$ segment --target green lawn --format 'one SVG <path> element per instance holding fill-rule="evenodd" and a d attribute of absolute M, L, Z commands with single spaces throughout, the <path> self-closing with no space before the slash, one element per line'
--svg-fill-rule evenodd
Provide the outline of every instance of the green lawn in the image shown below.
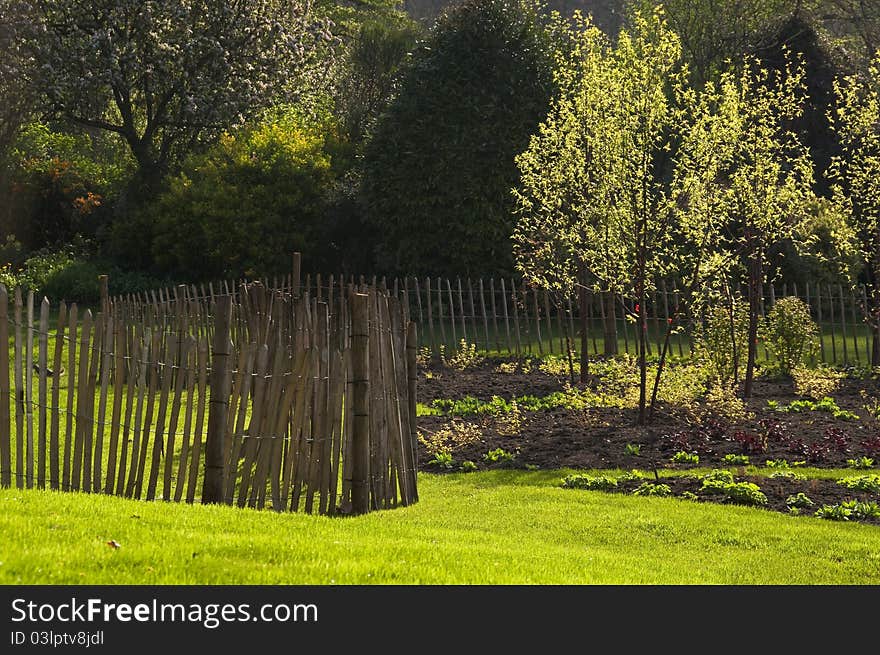
<path fill-rule="evenodd" d="M 558 488 L 565 471 L 498 471 L 445 476 L 421 475 L 421 502 L 414 506 L 345 519 L 155 502 L 138 502 L 112 497 L 33 490 L 0 489 L 0 584 L 588 584 L 876 584 L 880 579 L 880 529 L 873 526 L 833 523 L 809 517 L 792 517 L 757 509 L 696 503 L 674 499 L 629 497 Z M 111 539 L 121 544 L 119 549 L 106 545 Z"/>

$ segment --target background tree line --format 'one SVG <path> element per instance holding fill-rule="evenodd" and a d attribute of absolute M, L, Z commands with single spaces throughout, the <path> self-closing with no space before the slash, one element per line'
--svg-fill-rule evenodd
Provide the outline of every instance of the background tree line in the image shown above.
<path fill-rule="evenodd" d="M 303 2 L 299 0 L 169 1 L 0 0 L 0 267 L 0 281 L 22 280 L 68 299 L 96 294 L 96 271 L 110 272 L 117 292 L 172 279 L 194 280 L 286 272 L 290 250 L 299 249 L 314 269 L 362 273 L 438 275 L 516 274 L 512 237 L 517 219 L 514 194 L 522 173 L 516 162 L 563 92 L 558 73 L 581 45 L 566 26 L 573 9 L 596 12 L 596 24 L 612 43 L 638 12 L 654 10 L 649 0 L 540 4 L 527 0 L 466 0 L 445 6 L 387 0 Z M 669 29 L 677 34 L 690 85 L 697 89 L 720 81 L 731 63 L 752 55 L 769 71 L 784 71 L 788 52 L 803 52 L 804 107 L 790 122 L 818 172 L 826 171 L 845 146 L 828 119 L 836 78 L 867 74 L 880 31 L 877 5 L 853 0 L 698 1 L 671 0 L 664 5 Z M 776 239 L 767 252 L 767 273 L 792 279 L 835 279 L 833 225 L 824 203 L 834 192 L 827 176 L 818 173 L 812 180 L 812 250 L 797 249 L 791 238 Z"/>

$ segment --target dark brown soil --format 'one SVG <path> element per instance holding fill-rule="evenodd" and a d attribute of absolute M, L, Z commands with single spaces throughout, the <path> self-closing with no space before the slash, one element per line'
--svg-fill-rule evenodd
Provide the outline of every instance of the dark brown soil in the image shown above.
<path fill-rule="evenodd" d="M 780 413 L 768 407 L 767 400 L 775 400 L 781 405 L 797 400 L 791 380 L 758 378 L 747 408 L 755 417 L 744 422 L 728 423 L 713 413 L 711 406 L 687 410 L 677 407 L 660 406 L 649 427 L 636 427 L 637 409 L 597 408 L 582 410 L 557 409 L 522 413 L 522 424 L 514 435 L 498 433 L 503 427 L 497 417 L 484 415 L 455 418 L 480 426 L 482 440 L 452 451 L 457 464 L 469 459 L 482 469 L 500 465 L 486 463 L 483 458 L 488 451 L 499 448 L 517 455 L 515 460 L 504 465 L 526 468 L 622 469 L 687 468 L 691 466 L 670 463 L 673 455 L 680 450 L 698 454 L 700 467 L 731 466 L 722 460 L 727 454 L 747 455 L 751 464 L 764 465 L 766 461 L 783 459 L 819 468 L 847 467 L 847 460 L 864 456 L 873 458 L 877 465 L 870 471 L 853 470 L 853 475 L 875 474 L 880 463 L 880 422 L 866 410 L 863 395 L 880 396 L 880 386 L 875 379 L 846 378 L 833 396 L 839 407 L 859 415 L 858 420 L 843 420 L 825 412 Z M 418 397 L 425 405 L 436 399 L 460 399 L 469 395 L 488 402 L 494 395 L 508 400 L 526 394 L 541 397 L 564 388 L 566 380 L 535 371 L 527 374 L 497 372 L 498 361 L 487 361 L 478 367 L 464 371 L 435 366 L 420 372 Z M 786 511 L 785 499 L 803 490 L 818 506 L 856 498 L 880 501 L 880 495 L 860 495 L 831 481 L 813 480 L 801 481 L 762 478 L 758 482 L 771 508 Z M 418 419 L 419 430 L 431 434 L 454 420 L 448 416 L 423 416 Z M 448 470 L 428 463 L 431 457 L 420 443 L 419 459 L 422 470 L 437 472 Z M 691 477 L 675 481 L 676 489 L 696 491 L 700 483 Z M 640 446 L 640 455 L 627 454 L 627 444 Z"/>

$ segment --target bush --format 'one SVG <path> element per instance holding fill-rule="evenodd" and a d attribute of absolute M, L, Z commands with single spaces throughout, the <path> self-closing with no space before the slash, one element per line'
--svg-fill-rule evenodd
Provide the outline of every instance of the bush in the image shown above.
<path fill-rule="evenodd" d="M 326 200 L 335 176 L 332 153 L 335 147 L 335 127 L 330 119 L 310 120 L 295 109 L 287 109 L 235 134 L 226 134 L 207 153 L 190 157 L 147 213 L 153 222 L 152 253 L 158 269 L 188 280 L 249 277 L 288 271 L 291 253 L 295 250 L 311 253 L 320 250 Z"/>
<path fill-rule="evenodd" d="M 513 229 L 511 189 L 519 177 L 513 157 L 527 147 L 530 136 L 547 113 L 553 92 L 551 41 L 531 0 L 467 0 L 449 7 L 415 49 L 400 79 L 398 94 L 377 122 L 374 137 L 365 149 L 362 191 L 369 226 L 378 237 L 377 258 L 383 269 L 413 274 L 512 273 L 513 261 L 510 237 Z"/>
<path fill-rule="evenodd" d="M 747 304 L 737 297 L 733 301 L 732 314 L 733 331 L 731 331 L 731 309 L 721 306 L 713 306 L 707 310 L 704 324 L 697 326 L 696 338 L 699 356 L 704 363 L 711 377 L 723 383 L 728 383 L 734 380 L 734 372 L 743 373 L 745 368 L 739 362 L 745 362 L 748 345 L 748 317 Z"/>
<path fill-rule="evenodd" d="M 811 317 L 808 305 L 796 297 L 786 297 L 778 300 L 768 314 L 765 326 L 762 331 L 768 351 L 776 358 L 780 370 L 788 375 L 797 367 L 805 363 L 818 350 L 818 327 Z"/>
<path fill-rule="evenodd" d="M 790 372 L 794 382 L 796 394 L 818 400 L 831 395 L 838 389 L 841 380 L 845 377 L 845 373 L 836 371 L 825 366 L 812 369 L 801 366 L 795 366 Z"/>

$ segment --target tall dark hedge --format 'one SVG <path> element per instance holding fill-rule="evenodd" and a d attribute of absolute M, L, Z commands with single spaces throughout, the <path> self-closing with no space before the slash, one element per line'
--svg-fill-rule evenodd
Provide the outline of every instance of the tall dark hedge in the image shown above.
<path fill-rule="evenodd" d="M 535 5 L 525 0 L 468 0 L 447 10 L 416 47 L 400 81 L 399 92 L 377 124 L 376 131 L 365 152 L 362 191 L 368 226 L 375 241 L 376 269 L 400 274 L 471 275 L 510 273 L 514 270 L 509 237 L 514 223 L 510 190 L 518 181 L 514 157 L 527 147 L 529 138 L 546 115 L 553 92 L 551 40 Z"/>

